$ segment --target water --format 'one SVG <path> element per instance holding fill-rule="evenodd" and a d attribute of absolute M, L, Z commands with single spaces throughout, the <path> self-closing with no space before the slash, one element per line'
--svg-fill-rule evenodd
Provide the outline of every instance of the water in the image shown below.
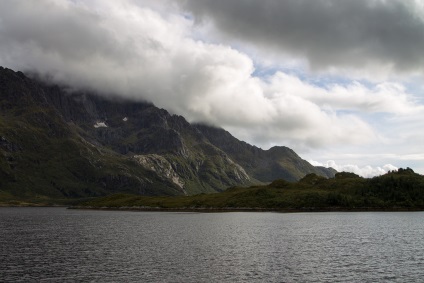
<path fill-rule="evenodd" d="M 201 213 L 135 212 L 68 210 L 62 208 L 0 208 L 0 282 L 423 282 L 424 274 L 424 212 L 369 213 L 296 213 L 290 214 L 274 213 Z"/>

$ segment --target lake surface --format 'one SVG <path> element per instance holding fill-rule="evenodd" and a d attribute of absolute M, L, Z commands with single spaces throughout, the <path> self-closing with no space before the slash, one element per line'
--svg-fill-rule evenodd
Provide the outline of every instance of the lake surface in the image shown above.
<path fill-rule="evenodd" d="M 145 212 L 70 210 L 62 208 L 0 208 L 0 282 L 422 282 L 424 277 L 424 212 L 304 213 L 201 213 Z"/>

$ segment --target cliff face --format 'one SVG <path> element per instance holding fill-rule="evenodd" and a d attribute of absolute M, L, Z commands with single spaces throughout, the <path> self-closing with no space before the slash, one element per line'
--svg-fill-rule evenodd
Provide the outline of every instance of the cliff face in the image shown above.
<path fill-rule="evenodd" d="M 55 197 L 83 197 L 109 194 L 113 192 L 126 192 L 150 195 L 173 195 L 220 191 L 232 185 L 246 185 L 278 179 L 297 180 L 309 173 L 332 175 L 327 169 L 319 170 L 300 158 L 288 148 L 275 148 L 265 151 L 237 140 L 224 130 L 198 125 L 191 125 L 181 116 L 173 115 L 148 103 L 123 101 L 116 99 L 108 99 L 88 93 L 70 93 L 57 86 L 51 86 L 29 78 L 22 73 L 0 67 L 0 196 Z"/>

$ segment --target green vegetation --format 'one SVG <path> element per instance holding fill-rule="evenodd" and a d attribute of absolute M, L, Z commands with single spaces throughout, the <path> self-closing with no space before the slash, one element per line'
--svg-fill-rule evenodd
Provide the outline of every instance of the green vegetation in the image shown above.
<path fill-rule="evenodd" d="M 150 196 L 161 196 L 190 195 L 221 192 L 232 186 L 262 185 L 278 178 L 295 181 L 310 172 L 329 177 L 334 176 L 334 170 L 315 167 L 303 160 L 291 149 L 284 147 L 275 147 L 266 151 L 240 141 L 224 130 L 211 127 L 190 124 L 183 117 L 171 114 L 148 103 L 103 98 L 93 93 L 79 92 L 69 93 L 68 89 L 27 77 L 22 73 L 0 67 L 0 205 L 33 203 L 39 205 L 73 203 L 84 199 L 122 193 Z M 100 122 L 105 123 L 103 127 L 95 127 Z"/>
<path fill-rule="evenodd" d="M 336 174 L 335 178 L 329 179 L 311 173 L 298 182 L 293 183 L 282 180 L 277 180 L 266 186 L 253 186 L 248 188 L 232 187 L 221 193 L 211 194 L 202 194 L 193 196 L 159 197 L 151 197 L 122 194 L 118 194 L 89 201 L 82 203 L 84 207 L 134 208 L 189 209 L 242 209 L 301 210 L 372 209 L 408 209 L 419 210 L 424 209 L 424 176 L 414 173 L 412 169 L 407 168 L 369 179 L 362 178 L 352 173 L 343 172 Z"/>
<path fill-rule="evenodd" d="M 108 150 L 104 147 L 98 147 L 83 140 L 69 127 L 47 109 L 35 111 L 36 115 L 27 119 L 25 115 L 12 118 L 0 116 L 0 205 L 25 205 L 29 204 L 40 205 L 65 204 L 69 205 L 86 198 L 107 195 L 114 192 L 141 193 L 156 195 L 166 194 L 170 195 L 181 193 L 171 184 L 167 185 L 159 181 L 157 176 L 151 175 L 149 181 L 138 176 L 149 175 L 147 171 L 131 159 Z"/>

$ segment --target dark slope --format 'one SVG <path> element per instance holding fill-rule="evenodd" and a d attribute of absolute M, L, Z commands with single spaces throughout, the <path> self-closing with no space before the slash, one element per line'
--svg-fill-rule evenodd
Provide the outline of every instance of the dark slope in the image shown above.
<path fill-rule="evenodd" d="M 146 169 L 151 170 L 180 187 L 187 194 L 221 191 L 227 187 L 237 184 L 251 184 L 250 178 L 239 165 L 233 162 L 225 153 L 208 142 L 206 138 L 195 128 L 190 125 L 183 117 L 169 114 L 166 110 L 160 109 L 148 103 L 122 101 L 118 99 L 107 100 L 103 98 L 88 94 L 75 94 L 66 96 L 60 95 L 60 104 L 57 100 L 58 94 L 56 93 L 51 100 L 59 111 L 68 111 L 69 107 L 77 109 L 83 109 L 83 114 L 69 114 L 64 117 L 68 123 L 74 124 L 80 136 L 99 147 L 107 148 L 116 153 L 133 160 Z M 57 93 L 58 87 L 52 87 Z"/>
<path fill-rule="evenodd" d="M 171 195 L 221 191 L 227 187 L 238 184 L 251 184 L 249 176 L 223 152 L 209 143 L 205 138 L 182 117 L 173 115 L 148 103 L 136 103 L 117 100 L 109 100 L 85 93 L 70 94 L 56 86 L 48 86 L 26 77 L 23 73 L 0 68 L 0 191 L 1 197 L 12 199 L 17 197 L 28 198 L 43 197 L 58 198 L 77 198 L 101 195 L 117 192 L 128 192 L 149 195 Z"/>
<path fill-rule="evenodd" d="M 97 146 L 78 135 L 78 128 L 73 124 L 66 123 L 61 114 L 50 102 L 48 90 L 26 77 L 20 72 L 16 73 L 7 69 L 0 69 L 0 197 L 5 199 L 28 198 L 34 199 L 55 198 L 76 198 L 103 195 L 115 192 L 125 192 L 152 195 L 160 195 L 164 194 L 175 195 L 183 193 L 181 189 L 171 182 L 162 180 L 160 176 L 140 167 L 137 163 L 106 148 Z"/>
<path fill-rule="evenodd" d="M 62 88 L 45 84 L 9 69 L 0 68 L 0 198 L 6 199 L 23 198 L 77 198 L 104 195 L 117 192 L 124 192 L 148 195 L 174 195 L 221 191 L 230 186 L 265 182 L 275 179 L 297 180 L 311 172 L 331 176 L 326 169 L 320 172 L 289 149 L 280 147 L 264 151 L 237 140 L 225 131 L 209 127 L 189 124 L 182 116 L 173 115 L 148 103 L 123 101 L 118 99 L 107 99 L 88 93 L 69 93 Z"/>

